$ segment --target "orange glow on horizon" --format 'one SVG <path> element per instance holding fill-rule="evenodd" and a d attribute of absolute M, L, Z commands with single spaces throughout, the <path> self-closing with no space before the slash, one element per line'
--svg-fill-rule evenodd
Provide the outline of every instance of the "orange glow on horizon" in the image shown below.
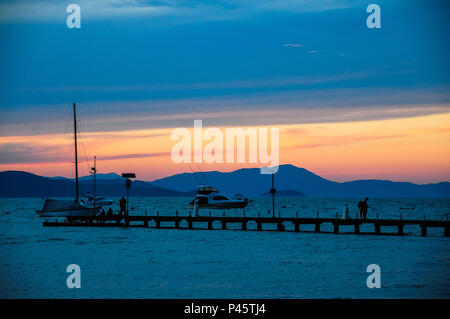
<path fill-rule="evenodd" d="M 407 118 L 371 121 L 286 125 L 278 125 L 280 132 L 280 164 L 291 164 L 305 168 L 323 177 L 338 181 L 344 181 L 358 179 L 385 179 L 426 183 L 450 180 L 450 113 Z M 188 164 L 174 164 L 171 159 L 171 148 L 177 142 L 170 139 L 172 128 L 95 133 L 91 132 L 83 133 L 79 146 L 79 160 L 85 160 L 83 146 L 91 159 L 96 154 L 99 173 L 131 171 L 135 171 L 140 180 L 152 180 L 178 173 L 192 171 Z M 0 145 L 10 145 L 20 156 L 20 163 L 0 164 L 0 170 L 23 170 L 46 176 L 60 176 L 73 177 L 73 141 L 71 135 L 56 135 L 0 137 Z M 228 171 L 246 167 L 258 167 L 263 166 L 258 164 L 210 164 L 202 163 L 199 168 L 203 171 L 217 170 Z M 88 175 L 88 164 L 80 163 L 80 175 Z M 197 164 L 191 164 L 192 170 L 198 170 Z M 220 128 L 224 133 L 226 128 Z"/>

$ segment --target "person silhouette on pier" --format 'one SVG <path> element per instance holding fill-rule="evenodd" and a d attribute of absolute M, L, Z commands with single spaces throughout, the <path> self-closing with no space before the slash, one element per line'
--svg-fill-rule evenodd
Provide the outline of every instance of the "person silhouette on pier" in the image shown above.
<path fill-rule="evenodd" d="M 347 203 L 345 203 L 343 208 L 343 212 L 342 219 L 348 219 L 350 218 L 349 213 L 349 208 Z"/>
<path fill-rule="evenodd" d="M 366 197 L 364 201 L 360 201 L 358 204 L 359 211 L 360 215 L 360 219 L 366 219 L 368 210 L 369 207 L 367 201 L 368 203 L 368 198 Z"/>
<path fill-rule="evenodd" d="M 107 214 L 107 218 L 108 220 L 112 220 L 113 218 L 113 211 L 111 207 L 109 207 Z"/>
<path fill-rule="evenodd" d="M 104 209 L 102 209 L 99 218 L 100 216 L 100 221 L 103 222 L 105 221 L 106 214 Z"/>
<path fill-rule="evenodd" d="M 120 207 L 119 216 L 119 220 L 121 220 L 122 216 L 122 212 L 123 212 L 125 216 L 127 214 L 126 209 L 126 203 L 127 203 L 126 199 L 122 196 L 122 197 L 119 202 Z"/>

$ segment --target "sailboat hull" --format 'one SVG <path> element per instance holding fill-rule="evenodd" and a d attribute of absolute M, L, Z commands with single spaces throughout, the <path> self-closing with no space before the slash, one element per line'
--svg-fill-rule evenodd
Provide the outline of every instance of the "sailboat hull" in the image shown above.
<path fill-rule="evenodd" d="M 87 207 L 80 203 L 76 201 L 66 200 L 46 199 L 44 206 L 42 210 L 36 210 L 36 213 L 41 217 L 61 217 L 78 216 L 76 217 L 84 216 L 88 217 L 90 216 L 94 216 L 95 214 L 100 208 L 95 208 Z"/>
<path fill-rule="evenodd" d="M 210 209 L 229 209 L 244 208 L 248 205 L 249 201 L 237 200 L 227 200 L 225 201 L 199 201 L 198 206 L 199 209 L 205 208 Z M 189 208 L 194 208 L 194 204 L 195 200 L 189 203 Z"/>
<path fill-rule="evenodd" d="M 78 217 L 88 217 L 93 216 L 95 215 L 93 207 L 92 209 L 85 209 L 75 210 L 63 211 L 47 212 L 43 212 L 39 210 L 35 212 L 41 217 L 71 217 L 69 216 Z"/>

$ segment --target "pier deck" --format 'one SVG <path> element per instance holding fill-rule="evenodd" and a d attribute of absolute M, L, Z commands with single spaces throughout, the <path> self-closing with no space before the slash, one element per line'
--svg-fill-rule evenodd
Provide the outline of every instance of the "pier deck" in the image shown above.
<path fill-rule="evenodd" d="M 405 235 L 404 226 L 411 225 L 419 227 L 421 236 L 427 236 L 427 232 L 428 228 L 443 228 L 445 237 L 450 237 L 450 221 L 446 220 L 439 220 L 379 219 L 351 219 L 329 218 L 282 217 L 277 217 L 227 216 L 185 216 L 177 215 L 165 216 L 157 214 L 158 215 L 144 216 L 133 215 L 123 218 L 120 222 L 117 219 L 105 221 L 97 217 L 93 219 L 88 217 L 71 217 L 66 221 L 47 221 L 43 222 L 43 226 L 52 227 L 60 226 L 67 227 L 129 227 L 162 228 L 187 229 L 207 229 L 197 227 L 199 224 L 206 225 L 209 230 L 227 229 L 227 225 L 232 224 L 236 224 L 240 225 L 240 230 L 251 230 L 262 231 L 265 224 L 270 224 L 276 226 L 276 231 L 286 231 L 286 224 L 292 224 L 294 233 L 303 231 L 301 225 L 314 225 L 314 232 L 323 233 L 321 229 L 321 225 L 326 224 L 331 224 L 333 229 L 332 233 L 340 234 L 341 226 L 353 226 L 351 233 L 358 234 L 397 235 Z M 372 225 L 373 232 L 360 232 L 361 225 L 368 225 Z M 382 227 L 397 227 L 396 232 L 385 233 L 381 232 Z M 250 222 L 257 227 L 251 229 L 247 226 Z M 222 227 L 214 227 L 218 222 Z M 164 227 L 160 223 L 165 223 Z M 148 224 L 153 221 L 152 225 Z"/>

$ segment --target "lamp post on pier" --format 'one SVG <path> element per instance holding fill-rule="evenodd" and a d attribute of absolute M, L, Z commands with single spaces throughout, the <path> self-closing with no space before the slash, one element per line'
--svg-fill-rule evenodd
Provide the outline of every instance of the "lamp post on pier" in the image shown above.
<path fill-rule="evenodd" d="M 135 173 L 122 173 L 122 177 L 126 179 L 125 182 L 125 186 L 127 191 L 126 208 L 126 215 L 128 218 L 129 212 L 128 208 L 129 202 L 129 191 L 131 187 L 131 179 L 136 177 Z"/>

